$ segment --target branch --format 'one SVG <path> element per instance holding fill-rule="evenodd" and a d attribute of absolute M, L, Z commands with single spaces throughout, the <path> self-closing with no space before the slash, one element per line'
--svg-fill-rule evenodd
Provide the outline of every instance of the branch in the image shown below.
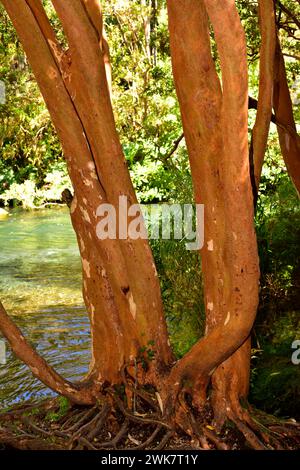
<path fill-rule="evenodd" d="M 75 385 L 64 379 L 45 361 L 27 341 L 20 330 L 9 317 L 2 303 L 0 301 L 0 330 L 7 339 L 17 357 L 27 364 L 34 376 L 57 393 L 63 395 L 72 401 L 79 404 L 92 404 L 94 399 L 89 390 L 80 389 L 80 387 Z"/>
<path fill-rule="evenodd" d="M 284 56 L 295 59 L 296 60 L 300 61 L 300 56 L 295 55 L 287 53 L 283 53 L 283 57 Z"/>
<path fill-rule="evenodd" d="M 180 144 L 184 138 L 184 133 L 182 133 L 173 143 L 172 149 L 169 152 L 163 159 L 165 161 L 171 158 L 173 155 L 177 150 Z"/>
<path fill-rule="evenodd" d="M 287 8 L 282 4 L 280 0 L 277 0 L 277 3 L 278 5 L 285 14 L 290 17 L 300 30 L 300 22 L 296 16 Z"/>
<path fill-rule="evenodd" d="M 288 133 L 294 138 L 298 136 L 296 129 L 289 126 L 286 126 L 281 120 L 277 118 L 273 112 L 271 115 L 271 122 L 284 131 Z M 249 95 L 248 108 L 249 109 L 253 109 L 257 110 L 258 104 L 258 100 L 250 96 Z"/>
<path fill-rule="evenodd" d="M 85 10 L 88 17 L 96 32 L 98 37 L 101 50 L 102 50 L 106 73 L 107 80 L 110 94 L 112 98 L 112 72 L 108 42 L 107 42 L 104 30 L 104 25 L 102 11 L 100 2 L 96 0 L 80 0 Z"/>

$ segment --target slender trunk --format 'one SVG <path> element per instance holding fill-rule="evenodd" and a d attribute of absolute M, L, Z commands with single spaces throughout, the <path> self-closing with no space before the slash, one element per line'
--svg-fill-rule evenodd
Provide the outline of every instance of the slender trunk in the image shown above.
<path fill-rule="evenodd" d="M 298 135 L 293 114 L 293 106 L 291 98 L 286 73 L 284 59 L 278 37 L 277 39 L 275 62 L 275 73 L 274 86 L 273 105 L 276 118 L 278 122 L 282 123 L 284 127 L 278 125 L 277 127 L 282 154 L 289 174 L 299 195 L 300 193 L 300 136 Z"/>
<path fill-rule="evenodd" d="M 272 113 L 273 103 L 274 75 L 274 64 L 276 45 L 276 31 L 274 1 L 272 0 L 259 0 L 259 20 L 261 36 L 260 61 L 259 93 L 256 119 L 253 131 L 251 150 L 251 157 L 253 160 L 256 192 L 257 194 L 267 143 Z"/>

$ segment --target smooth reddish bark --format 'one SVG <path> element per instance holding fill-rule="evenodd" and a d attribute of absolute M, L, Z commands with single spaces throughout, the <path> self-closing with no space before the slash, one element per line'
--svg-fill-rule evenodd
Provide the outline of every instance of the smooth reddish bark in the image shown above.
<path fill-rule="evenodd" d="M 158 370 L 167 366 L 173 358 L 169 347 L 158 278 L 151 251 L 147 240 L 98 240 L 96 232 L 97 219 L 96 212 L 100 203 L 111 203 L 118 211 L 120 195 L 127 196 L 129 205 L 137 202 L 115 126 L 105 68 L 107 50 L 102 41 L 102 22 L 96 29 L 94 22 L 98 24 L 101 14 L 99 3 L 91 0 L 57 0 L 53 1 L 66 33 L 69 49 L 64 51 L 57 40 L 40 1 L 36 0 L 3 0 L 2 2 L 16 29 L 34 72 L 62 144 L 70 175 L 75 191 L 71 209 L 71 217 L 76 233 L 81 254 L 83 269 L 83 294 L 90 317 L 92 338 L 92 358 L 89 374 L 85 381 L 94 391 L 95 385 L 99 390 L 104 381 L 115 383 L 122 381 L 122 369 L 137 360 L 141 349 L 153 342 L 159 352 L 149 366 L 152 373 L 148 374 L 147 380 L 157 382 Z M 68 394 L 58 382 L 50 385 L 56 392 Z"/>
<path fill-rule="evenodd" d="M 259 272 L 256 240 L 253 221 L 254 215 L 248 151 L 248 93 L 246 47 L 244 34 L 233 0 L 225 3 L 217 0 L 200 2 L 196 0 L 168 0 L 171 47 L 175 84 L 180 104 L 184 131 L 189 153 L 196 203 L 205 203 L 205 246 L 201 252 L 207 322 L 207 334 L 171 371 L 171 380 L 179 388 L 192 389 L 193 398 L 201 402 L 206 396 L 198 388 L 207 384 L 210 376 L 214 377 L 213 381 L 218 383 L 224 379 L 224 364 L 219 375 L 213 370 L 240 347 L 248 337 L 255 318 L 258 301 L 258 286 Z M 211 54 L 208 16 L 214 29 L 222 70 L 222 89 L 219 81 Z M 237 355 L 237 363 L 245 352 L 249 356 L 249 344 Z M 242 387 L 245 394 L 248 387 L 248 369 L 245 369 L 246 385 Z M 234 391 L 238 395 L 240 385 L 235 384 Z"/>
<path fill-rule="evenodd" d="M 268 138 L 272 113 L 273 103 L 274 77 L 274 67 L 276 44 L 276 31 L 274 0 L 259 0 L 259 20 L 261 36 L 260 61 L 259 93 L 257 111 L 255 124 L 253 129 L 252 146 L 255 182 L 257 193 L 259 185 Z"/>
<path fill-rule="evenodd" d="M 293 113 L 293 106 L 287 80 L 284 58 L 280 47 L 279 39 L 277 39 L 276 47 L 275 66 L 274 87 L 273 104 L 276 120 L 280 123 L 277 127 L 282 154 L 290 177 L 293 182 L 298 194 L 300 194 L 300 136 L 298 135 Z"/>

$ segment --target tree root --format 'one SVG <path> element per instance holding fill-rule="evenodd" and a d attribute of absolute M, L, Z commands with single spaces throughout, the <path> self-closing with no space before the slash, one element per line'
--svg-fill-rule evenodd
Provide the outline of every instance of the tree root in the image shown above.
<path fill-rule="evenodd" d="M 128 405 L 126 395 L 119 394 L 113 389 L 106 391 L 106 396 L 101 398 L 101 403 L 91 407 L 72 405 L 64 416 L 53 422 L 46 417 L 58 411 L 57 402 L 43 404 L 37 411 L 28 406 L 0 415 L 0 444 L 7 448 L 22 449 L 72 449 L 81 450 L 122 449 L 141 450 L 146 449 L 161 450 L 165 448 L 174 449 L 220 450 L 239 449 L 272 449 L 276 450 L 297 449 L 300 445 L 300 427 L 298 423 L 283 421 L 259 412 L 252 408 L 246 410 L 241 408 L 237 414 L 231 410 L 226 426 L 220 431 L 213 426 L 213 416 L 209 401 L 202 411 L 193 407 L 191 399 L 183 394 L 179 396 L 174 408 L 175 414 L 171 420 L 166 415 L 162 415 L 160 401 L 155 390 L 143 389 L 135 389 L 135 411 Z"/>

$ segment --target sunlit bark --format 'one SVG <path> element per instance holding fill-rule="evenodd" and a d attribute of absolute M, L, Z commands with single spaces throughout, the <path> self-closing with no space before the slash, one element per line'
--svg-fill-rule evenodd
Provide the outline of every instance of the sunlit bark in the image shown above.
<path fill-rule="evenodd" d="M 196 201 L 205 204 L 205 245 L 201 253 L 204 280 L 207 323 L 207 333 L 173 369 L 170 380 L 177 385 L 177 394 L 180 388 L 191 390 L 195 401 L 205 398 L 199 387 L 207 384 L 210 376 L 216 377 L 213 370 L 247 340 L 256 315 L 259 272 L 256 240 L 253 219 L 254 215 L 248 151 L 248 93 L 246 47 L 244 33 L 235 6 L 235 2 L 185 0 L 176 1 L 168 0 L 169 22 L 174 78 L 180 104 L 185 136 L 189 152 Z M 222 70 L 222 90 L 211 54 L 208 21 L 209 17 L 214 29 Z M 246 370 L 246 388 L 248 388 L 248 371 Z M 249 355 L 249 345 L 243 351 Z M 236 393 L 240 385 L 236 384 Z"/>
<path fill-rule="evenodd" d="M 53 3 L 61 20 L 68 41 L 69 49 L 64 51 L 55 36 L 39 0 L 2 0 L 4 5 L 18 33 L 41 90 L 62 144 L 74 190 L 74 197 L 71 206 L 71 217 L 76 233 L 81 254 L 83 270 L 83 294 L 90 318 L 92 339 L 92 359 L 87 382 L 100 387 L 104 380 L 115 384 L 122 380 L 122 369 L 138 357 L 141 349 L 151 342 L 159 352 L 151 363 L 147 380 L 156 381 L 156 370 L 166 366 L 171 359 L 162 307 L 159 284 L 153 258 L 147 240 L 99 240 L 96 233 L 97 217 L 96 212 L 100 203 L 111 203 L 118 211 L 120 194 L 126 196 L 129 205 L 137 202 L 115 126 L 105 68 L 106 49 L 102 47 L 102 23 L 95 27 L 101 17 L 99 3 L 91 0 L 54 0 Z"/>

